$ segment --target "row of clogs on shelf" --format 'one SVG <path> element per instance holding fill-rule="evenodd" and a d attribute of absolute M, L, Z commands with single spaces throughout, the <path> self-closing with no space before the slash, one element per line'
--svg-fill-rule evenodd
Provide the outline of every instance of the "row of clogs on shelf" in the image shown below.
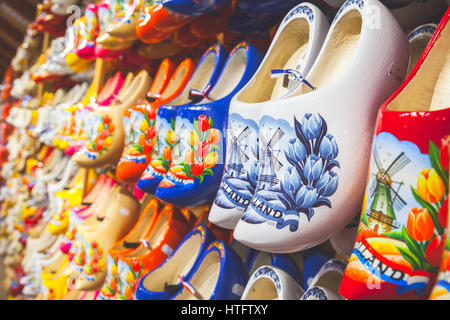
<path fill-rule="evenodd" d="M 35 110 L 12 108 L 6 120 L 16 127 L 7 144 L 10 162 L 2 166 L 2 176 L 10 183 L 1 192 L 13 195 L 14 201 L 6 201 L 8 232 L 15 237 L 9 252 L 26 252 L 22 260 L 8 259 L 12 265 L 19 260 L 26 276 L 21 284 L 25 293 L 47 299 L 202 299 L 275 298 L 420 299 L 448 297 L 448 216 L 449 116 L 449 8 L 439 24 L 417 27 L 408 38 L 390 10 L 377 0 L 346 0 L 330 24 L 320 8 L 307 2 L 297 5 L 284 17 L 265 56 L 248 42 L 241 42 L 229 53 L 218 43 L 205 51 L 196 65 L 189 57 L 177 64 L 168 57 L 161 62 L 154 77 L 144 70 L 136 74 L 117 72 L 110 76 L 99 95 L 93 98 L 92 87 L 85 83 L 68 92 L 55 92 L 47 104 Z M 250 266 L 250 250 L 272 252 L 271 256 L 300 254 L 306 264 L 308 252 L 328 240 L 339 254 L 348 258 L 348 264 L 340 260 L 323 261 L 306 283 L 300 273 L 308 270 L 281 264 Z M 26 226 L 40 229 L 24 243 L 19 221 L 28 219 Z M 114 179 L 105 174 L 98 176 L 99 168 L 114 168 Z M 381 23 L 374 28 L 372 14 L 375 7 Z M 240 251 L 242 244 L 252 249 Z M 378 50 L 381 42 L 387 50 Z M 34 145 L 37 140 L 46 146 Z"/>

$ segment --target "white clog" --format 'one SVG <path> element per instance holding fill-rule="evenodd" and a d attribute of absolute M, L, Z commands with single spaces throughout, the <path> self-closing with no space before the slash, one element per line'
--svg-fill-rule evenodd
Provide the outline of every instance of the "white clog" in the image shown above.
<path fill-rule="evenodd" d="M 327 240 L 347 225 L 360 210 L 363 199 L 373 132 L 378 108 L 400 85 L 406 74 L 409 57 L 409 49 L 407 37 L 390 12 L 377 0 L 349 0 L 341 7 L 332 24 L 324 44 L 315 63 L 306 77 L 315 90 L 304 84 L 287 98 L 269 103 L 261 109 L 259 125 L 261 164 L 256 191 L 243 216 L 236 226 L 234 233 L 235 239 L 250 247 L 264 251 L 284 253 L 307 249 Z M 374 20 L 373 13 L 375 8 L 379 17 Z M 389 50 L 379 50 L 380 44 Z"/>
<path fill-rule="evenodd" d="M 256 185 L 259 168 L 258 143 L 258 121 L 261 108 L 274 100 L 281 99 L 292 92 L 295 87 L 295 81 L 290 81 L 288 88 L 284 86 L 286 82 L 284 76 L 292 74 L 283 72 L 292 72 L 300 74 L 308 73 L 319 52 L 328 31 L 329 25 L 323 13 L 316 6 L 309 3 L 302 3 L 294 8 L 286 15 L 279 28 L 269 49 L 256 73 L 249 82 L 230 102 L 228 140 L 229 144 L 225 170 L 219 190 L 209 215 L 209 221 L 224 228 L 233 229 L 241 217 L 252 198 Z M 281 77 L 271 79 L 271 70 L 279 73 Z"/>

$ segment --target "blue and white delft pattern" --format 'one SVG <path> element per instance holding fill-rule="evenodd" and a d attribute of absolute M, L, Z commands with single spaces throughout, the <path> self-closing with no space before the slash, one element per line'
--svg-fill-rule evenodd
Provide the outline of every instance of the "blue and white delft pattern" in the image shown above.
<path fill-rule="evenodd" d="M 225 170 L 219 190 L 216 197 L 215 204 L 222 208 L 228 209 L 239 208 L 243 210 L 249 205 L 256 188 L 258 177 L 259 167 L 258 142 L 259 144 L 258 133 L 258 126 L 255 121 L 249 119 L 245 119 L 237 113 L 232 113 L 229 118 L 228 140 L 229 144 L 228 148 L 229 152 L 229 156 L 226 162 Z"/>
<path fill-rule="evenodd" d="M 272 269 L 268 267 L 261 267 L 254 273 L 253 278 L 256 279 L 263 276 L 268 277 L 273 281 L 275 285 L 278 292 L 282 291 L 281 290 L 281 285 L 280 280 L 278 276 L 273 269 Z"/>
<path fill-rule="evenodd" d="M 317 208 L 323 206 L 331 207 L 330 196 L 334 194 L 338 186 L 338 176 L 334 169 L 341 166 L 336 159 L 338 155 L 338 148 L 337 143 L 333 135 L 327 133 L 328 129 L 327 124 L 323 117 L 318 114 L 307 113 L 299 121 L 294 116 L 294 129 L 285 120 L 275 120 L 267 116 L 262 118 L 260 124 L 261 129 L 260 144 L 260 170 L 257 189 L 251 203 L 243 215 L 242 220 L 254 224 L 264 223 L 268 220 L 276 221 L 276 229 L 282 229 L 288 226 L 291 232 L 297 231 L 301 212 L 310 222 Z M 284 146 L 284 150 L 278 149 L 277 145 Z"/>
<path fill-rule="evenodd" d="M 307 15 L 308 19 L 311 23 L 314 21 L 314 14 L 312 10 L 312 9 L 307 6 L 300 6 L 290 11 L 286 16 L 283 21 L 283 24 L 287 22 L 289 20 L 295 15 L 299 14 L 303 14 Z"/>
<path fill-rule="evenodd" d="M 313 300 L 328 300 L 328 298 L 325 292 L 321 288 L 317 287 L 313 287 L 313 288 L 308 289 L 301 299 L 302 300 L 307 300 L 311 297 L 316 298 Z"/>
<path fill-rule="evenodd" d="M 408 35 L 408 41 L 410 41 L 419 36 L 423 34 L 426 34 L 433 35 L 436 30 L 436 26 L 430 25 L 424 25 L 424 26 L 417 28 L 415 31 Z"/>
<path fill-rule="evenodd" d="M 340 16 L 345 9 L 352 5 L 356 5 L 360 8 L 358 9 L 362 9 L 364 5 L 364 1 L 362 0 L 349 0 L 345 3 L 344 3 L 335 16 L 334 21 L 336 21 Z"/>

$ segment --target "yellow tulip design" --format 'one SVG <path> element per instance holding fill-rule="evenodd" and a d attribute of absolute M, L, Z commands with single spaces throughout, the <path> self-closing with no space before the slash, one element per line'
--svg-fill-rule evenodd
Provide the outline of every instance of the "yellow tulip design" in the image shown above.
<path fill-rule="evenodd" d="M 445 187 L 443 181 L 434 169 L 423 169 L 420 173 L 418 179 L 417 187 L 417 191 L 421 198 L 426 201 L 430 203 L 435 203 L 440 201 L 443 197 L 445 193 Z"/>

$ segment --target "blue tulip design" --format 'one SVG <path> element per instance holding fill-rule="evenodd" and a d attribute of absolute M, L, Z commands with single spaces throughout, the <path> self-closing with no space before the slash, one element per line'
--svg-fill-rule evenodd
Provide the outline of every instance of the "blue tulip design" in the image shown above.
<path fill-rule="evenodd" d="M 296 162 L 303 162 L 306 156 L 306 148 L 300 143 L 295 139 L 292 139 L 288 142 L 290 142 L 288 149 L 288 152 L 291 159 Z"/>
<path fill-rule="evenodd" d="M 315 139 L 319 136 L 322 126 L 322 120 L 320 117 L 312 115 L 311 113 L 308 113 L 303 116 L 301 123 L 302 127 L 302 132 L 305 138 L 309 140 L 311 140 Z"/>
<path fill-rule="evenodd" d="M 320 195 L 323 196 L 327 197 L 331 195 L 337 190 L 338 182 L 338 177 L 336 173 L 332 171 L 326 171 L 322 176 L 316 183 L 316 187 Z"/>
<path fill-rule="evenodd" d="M 321 157 L 326 160 L 332 160 L 336 158 L 338 154 L 338 147 L 334 137 L 332 135 L 328 134 L 322 140 L 319 148 L 319 152 Z"/>
<path fill-rule="evenodd" d="M 301 208 L 304 209 L 312 207 L 316 201 L 318 197 L 318 195 L 317 190 L 313 187 L 309 185 L 303 185 L 298 191 L 296 198 L 297 205 Z"/>
<path fill-rule="evenodd" d="M 321 158 L 314 154 L 312 154 L 307 157 L 303 170 L 304 177 L 310 181 L 315 181 L 319 179 L 323 172 L 323 162 Z"/>
<path fill-rule="evenodd" d="M 286 159 L 291 166 L 287 168 L 283 181 L 281 183 L 281 191 L 278 198 L 287 211 L 286 220 L 279 223 L 279 229 L 289 224 L 291 232 L 297 230 L 298 220 L 292 219 L 292 217 L 299 213 L 305 214 L 309 222 L 314 214 L 315 208 L 323 206 L 331 207 L 331 201 L 327 198 L 336 192 L 338 185 L 338 176 L 336 172 L 332 171 L 335 167 L 340 168 L 339 162 L 335 159 L 338 155 L 338 145 L 333 135 L 327 133 L 328 128 L 325 120 L 318 114 L 314 115 L 309 113 L 304 115 L 300 122 L 294 117 L 294 123 L 296 138 L 290 140 L 285 153 Z"/>

